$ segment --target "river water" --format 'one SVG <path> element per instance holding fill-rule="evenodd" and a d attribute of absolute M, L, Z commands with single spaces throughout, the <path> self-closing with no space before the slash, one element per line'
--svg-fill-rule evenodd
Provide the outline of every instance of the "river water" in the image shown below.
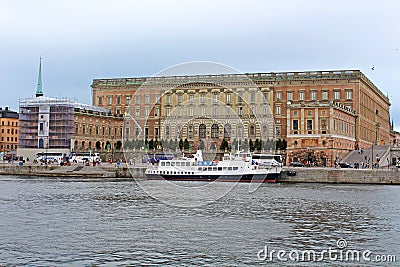
<path fill-rule="evenodd" d="M 226 194 L 207 205 L 190 207 L 178 207 L 158 198 L 164 195 L 171 197 L 171 190 L 166 188 L 166 181 L 144 181 L 140 183 L 153 187 L 159 196 L 149 195 L 136 181 L 123 181 L 75 180 L 6 176 L 0 176 L 0 266 L 127 266 L 159 265 L 200 266 L 250 266 L 267 265 L 282 266 L 294 265 L 303 266 L 323 266 L 365 265 L 398 266 L 400 261 L 400 186 L 364 185 L 292 184 L 263 184 L 253 192 L 249 192 L 248 184 L 238 184 Z M 331 248 L 340 251 L 356 250 L 362 253 L 368 250 L 367 257 L 353 260 L 338 257 L 339 252 L 330 258 L 321 251 Z M 199 197 L 189 190 L 187 194 L 181 192 L 173 198 L 182 198 L 188 203 L 195 197 L 197 202 Z M 309 259 L 300 258 L 304 250 L 313 251 L 320 257 Z M 377 256 L 386 261 L 393 255 L 397 256 L 396 261 L 376 264 Z M 230 187 L 231 183 L 214 183 L 218 190 Z M 181 187 L 201 186 L 201 183 L 181 182 Z M 272 250 L 284 250 L 279 259 L 276 254 L 270 254 Z M 204 195 L 205 202 L 209 200 L 209 196 Z"/>

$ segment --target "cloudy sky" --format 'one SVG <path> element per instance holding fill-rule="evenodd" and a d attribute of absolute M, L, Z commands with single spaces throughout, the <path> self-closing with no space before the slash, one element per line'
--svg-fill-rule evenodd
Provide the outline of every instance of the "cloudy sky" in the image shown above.
<path fill-rule="evenodd" d="M 80 102 L 91 103 L 90 85 L 93 78 L 103 78 L 151 76 L 170 66 L 191 61 L 210 61 L 228 65 L 243 72 L 263 72 L 349 69 L 360 69 L 386 94 L 390 95 L 396 128 L 400 128 L 400 0 L 362 1 L 341 0 L 329 1 L 311 0 L 247 1 L 203 0 L 199 1 L 157 0 L 138 1 L 130 0 L 87 0 L 83 1 L 67 0 L 25 0 L 0 0 L 0 64 L 1 90 L 0 105 L 18 109 L 18 99 L 33 96 L 36 90 L 39 56 L 43 56 L 43 90 L 47 96 L 60 97 L 77 97 Z"/>

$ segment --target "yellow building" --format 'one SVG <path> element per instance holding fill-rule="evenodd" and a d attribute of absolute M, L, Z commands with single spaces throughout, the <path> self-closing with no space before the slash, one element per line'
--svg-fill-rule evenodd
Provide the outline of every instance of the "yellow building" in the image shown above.
<path fill-rule="evenodd" d="M 18 148 L 18 129 L 19 117 L 17 112 L 9 110 L 7 106 L 4 110 L 0 107 L 0 152 L 4 152 L 4 154 L 10 154 Z"/>

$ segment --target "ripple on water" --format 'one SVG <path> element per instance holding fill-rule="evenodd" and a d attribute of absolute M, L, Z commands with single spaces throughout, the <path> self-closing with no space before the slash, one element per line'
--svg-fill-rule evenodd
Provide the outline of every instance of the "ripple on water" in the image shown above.
<path fill-rule="evenodd" d="M 400 187 L 308 184 L 264 184 L 251 194 L 247 184 L 239 184 L 228 194 L 208 205 L 190 208 L 181 208 L 164 204 L 146 193 L 133 182 L 90 182 L 86 181 L 60 182 L 48 179 L 26 179 L 2 176 L 0 180 L 0 265 L 59 266 L 89 266 L 98 265 L 107 266 L 150 265 L 253 266 L 260 263 L 257 259 L 257 252 L 266 245 L 272 249 L 311 249 L 320 250 L 335 246 L 338 238 L 345 238 L 352 249 L 368 249 L 386 254 L 400 252 L 399 242 L 396 237 L 400 228 L 399 205 Z M 157 194 L 166 194 L 162 181 L 155 182 L 147 181 L 148 185 L 154 186 Z M 194 197 L 189 194 L 175 197 L 190 201 Z M 327 261 L 324 265 L 336 265 Z M 211 196 L 203 196 L 207 201 Z"/>

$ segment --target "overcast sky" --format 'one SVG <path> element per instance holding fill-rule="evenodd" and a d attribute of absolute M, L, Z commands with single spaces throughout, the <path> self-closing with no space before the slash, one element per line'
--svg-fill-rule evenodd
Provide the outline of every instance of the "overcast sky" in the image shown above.
<path fill-rule="evenodd" d="M 83 0 L 44 0 L 0 0 L 0 54 L 1 91 L 0 104 L 18 110 L 18 99 L 33 96 L 36 90 L 39 56 L 43 56 L 43 88 L 45 95 L 56 97 L 64 96 L 77 97 L 80 102 L 91 104 L 91 81 L 96 78 L 151 76 L 170 66 L 191 61 L 208 61 L 221 63 L 243 72 L 255 72 L 360 69 L 376 84 L 384 94 L 389 94 L 392 105 L 391 112 L 398 130 L 400 126 L 400 0 L 362 1 L 341 0 L 329 1 L 297 0 L 261 1 L 210 0 L 192 1 Z"/>

